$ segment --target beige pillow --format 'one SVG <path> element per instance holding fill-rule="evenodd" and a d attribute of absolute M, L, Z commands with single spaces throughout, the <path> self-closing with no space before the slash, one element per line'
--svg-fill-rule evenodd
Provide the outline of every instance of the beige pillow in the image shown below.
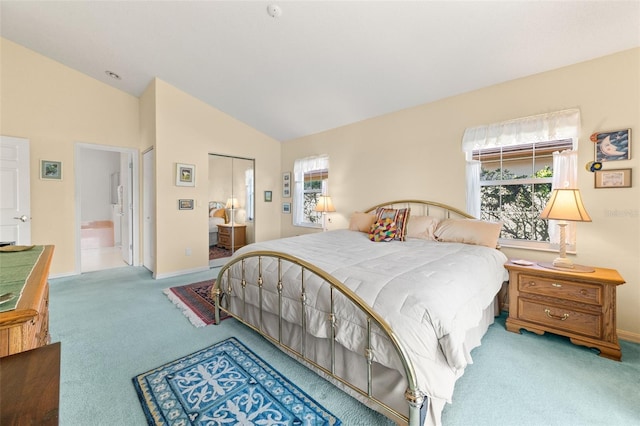
<path fill-rule="evenodd" d="M 417 238 L 427 240 L 435 240 L 434 232 L 440 220 L 440 218 L 428 216 L 410 216 L 407 224 L 406 235 L 407 238 Z"/>
<path fill-rule="evenodd" d="M 368 233 L 376 220 L 376 216 L 372 214 L 360 212 L 354 212 L 351 216 L 349 226 L 349 230 L 351 230 Z"/>
<path fill-rule="evenodd" d="M 470 219 L 447 219 L 439 223 L 434 233 L 437 240 L 444 242 L 458 242 L 462 243 L 486 246 L 492 248 L 496 248 L 502 226 L 502 222 L 492 222 Z"/>

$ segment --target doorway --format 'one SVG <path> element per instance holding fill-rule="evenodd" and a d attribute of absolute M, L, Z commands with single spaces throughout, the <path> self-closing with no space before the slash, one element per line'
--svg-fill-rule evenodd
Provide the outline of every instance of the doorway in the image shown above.
<path fill-rule="evenodd" d="M 223 265 L 236 250 L 255 241 L 255 191 L 254 178 L 255 160 L 251 159 L 217 154 L 209 154 L 209 266 L 214 267 Z"/>
<path fill-rule="evenodd" d="M 77 143 L 76 148 L 76 235 L 76 272 L 81 273 L 134 265 L 134 247 L 137 247 L 138 221 L 134 213 L 137 209 L 137 151 L 132 149 Z"/>

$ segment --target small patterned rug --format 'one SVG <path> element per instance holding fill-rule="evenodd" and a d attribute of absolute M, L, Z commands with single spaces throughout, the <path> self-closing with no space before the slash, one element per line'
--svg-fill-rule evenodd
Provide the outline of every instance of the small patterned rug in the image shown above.
<path fill-rule="evenodd" d="M 231 250 L 228 250 L 224 248 L 216 246 L 210 246 L 209 255 L 209 260 L 211 260 L 223 258 L 230 257 L 232 254 Z"/>
<path fill-rule="evenodd" d="M 211 289 L 216 280 L 209 280 L 181 286 L 168 288 L 163 291 L 167 296 L 183 313 L 195 327 L 203 327 L 211 324 L 215 324 L 215 302 L 211 297 Z M 221 312 L 221 321 L 229 317 L 226 313 Z"/>
<path fill-rule="evenodd" d="M 134 377 L 133 382 L 149 425 L 340 425 L 341 421 L 321 406 L 308 395 L 234 338 L 230 338 L 212 346 Z"/>

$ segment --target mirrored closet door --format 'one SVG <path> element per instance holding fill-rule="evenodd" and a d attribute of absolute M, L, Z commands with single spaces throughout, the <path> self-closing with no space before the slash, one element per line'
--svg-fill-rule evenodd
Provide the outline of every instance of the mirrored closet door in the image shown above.
<path fill-rule="evenodd" d="M 254 189 L 254 170 L 255 160 L 210 153 L 209 158 L 209 254 L 210 266 L 218 266 L 224 264 L 228 258 L 238 249 L 254 241 L 255 204 Z"/>

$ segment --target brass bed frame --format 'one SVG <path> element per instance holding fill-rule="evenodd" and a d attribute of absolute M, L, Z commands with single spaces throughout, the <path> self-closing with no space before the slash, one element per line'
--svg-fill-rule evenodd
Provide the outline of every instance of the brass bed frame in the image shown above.
<path fill-rule="evenodd" d="M 345 386 L 363 397 L 367 404 L 399 424 L 414 426 L 422 425 L 427 397 L 419 390 L 414 367 L 406 351 L 386 321 L 369 306 L 355 293 L 334 277 L 311 263 L 286 253 L 271 251 L 257 251 L 235 256 L 221 268 L 212 291 L 212 296 L 216 302 L 215 323 L 220 324 L 220 311 L 224 311 L 263 336 L 297 360 L 339 386 Z M 334 309 L 334 301 L 336 293 L 341 294 L 355 306 L 366 318 L 367 343 L 362 359 L 366 362 L 367 378 L 367 389 L 361 389 L 338 375 L 335 370 L 336 320 Z M 373 395 L 372 386 L 373 380 L 372 365 L 374 354 L 371 346 L 372 330 L 374 326 L 385 336 L 392 345 L 402 366 L 407 385 L 404 397 L 409 407 L 409 416 L 398 411 Z M 318 364 L 307 355 L 305 346 L 306 336 L 306 305 L 305 282 L 310 275 L 315 275 L 330 286 L 329 340 L 331 357 L 329 368 Z M 284 284 L 282 278 L 282 262 L 288 262 L 301 269 L 299 285 L 300 292 L 302 340 L 299 351 L 283 342 L 283 314 L 282 309 Z M 276 286 L 278 293 L 278 335 L 274 336 L 266 332 L 263 321 L 263 280 L 262 261 L 266 258 L 276 259 L 278 268 L 278 281 Z M 441 203 L 421 200 L 401 200 L 378 204 L 366 210 L 365 214 L 380 208 L 411 208 L 411 215 L 437 216 L 442 219 L 453 218 L 473 218 L 469 214 L 455 208 Z M 241 298 L 242 312 L 232 312 L 229 307 L 232 290 L 231 283 L 231 266 L 241 264 Z M 259 314 L 258 324 L 252 324 L 247 320 L 246 311 L 247 302 L 245 289 L 248 284 L 258 286 L 259 302 L 258 310 Z M 250 258 L 258 258 L 258 278 L 256 283 L 249 283 L 245 278 L 245 262 Z M 228 286 L 222 288 L 223 278 L 226 273 Z"/>

